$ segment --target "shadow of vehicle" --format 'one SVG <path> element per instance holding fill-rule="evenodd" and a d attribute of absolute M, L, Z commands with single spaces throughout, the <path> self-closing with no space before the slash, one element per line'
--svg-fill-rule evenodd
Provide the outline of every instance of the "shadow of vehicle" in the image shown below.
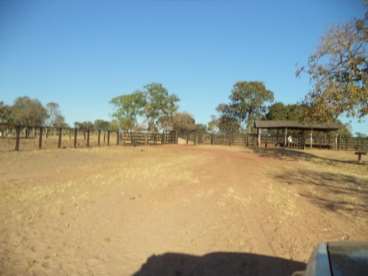
<path fill-rule="evenodd" d="M 269 276 L 278 275 L 290 275 L 295 271 L 305 270 L 305 263 L 275 257 L 246 253 L 217 252 L 201 256 L 197 256 L 179 253 L 167 253 L 156 256 L 154 255 L 148 258 L 145 264 L 133 275 L 138 276 L 160 275 L 161 276 L 195 276 L 199 275 L 204 276 L 215 275 L 222 276 L 226 275 L 249 276 L 265 275 Z"/>

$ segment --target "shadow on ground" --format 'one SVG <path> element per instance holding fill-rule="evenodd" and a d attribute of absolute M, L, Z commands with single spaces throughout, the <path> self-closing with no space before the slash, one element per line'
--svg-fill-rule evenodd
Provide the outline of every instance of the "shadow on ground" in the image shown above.
<path fill-rule="evenodd" d="M 280 182 L 290 185 L 296 185 L 303 186 L 304 190 L 298 194 L 318 206 L 327 210 L 332 211 L 347 213 L 360 216 L 367 216 L 368 212 L 368 180 L 363 178 L 344 174 L 342 173 L 322 172 L 303 169 L 296 170 L 289 170 L 273 177 Z"/>
<path fill-rule="evenodd" d="M 305 263 L 269 256 L 244 253 L 231 253 L 219 252 L 217 253 L 212 253 L 202 256 L 197 256 L 178 253 L 168 253 L 156 256 L 154 255 L 147 259 L 146 263 L 142 265 L 141 269 L 134 274 L 134 276 L 147 276 L 151 275 L 170 276 L 195 276 L 199 275 L 204 276 L 221 276 L 226 275 L 249 276 L 265 275 L 270 276 L 283 275 L 287 276 L 292 274 L 292 272 L 305 269 Z"/>
<path fill-rule="evenodd" d="M 269 157 L 284 160 L 292 160 L 321 161 L 326 164 L 330 165 L 339 164 L 337 163 L 348 164 L 365 165 L 368 164 L 368 161 L 364 160 L 359 164 L 357 161 L 357 156 L 352 151 L 351 154 L 352 160 L 342 160 L 324 157 L 318 156 L 314 154 L 299 150 L 288 149 L 282 148 L 273 148 L 269 149 L 261 148 L 254 148 L 254 152 L 263 157 Z"/>

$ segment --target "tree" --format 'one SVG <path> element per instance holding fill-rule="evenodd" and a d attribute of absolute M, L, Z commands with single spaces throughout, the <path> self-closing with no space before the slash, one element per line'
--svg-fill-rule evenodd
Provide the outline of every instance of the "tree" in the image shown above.
<path fill-rule="evenodd" d="M 227 114 L 223 114 L 219 117 L 218 122 L 218 127 L 220 131 L 221 132 L 227 135 L 232 135 L 238 132 L 239 132 L 240 126 L 240 125 L 239 121 L 235 118 L 231 116 L 225 115 Z"/>
<path fill-rule="evenodd" d="M 172 120 L 173 130 L 177 131 L 179 135 L 186 134 L 186 133 L 194 131 L 196 128 L 195 121 L 192 115 L 188 113 L 184 112 L 177 112 L 173 115 Z"/>
<path fill-rule="evenodd" d="M 18 97 L 11 108 L 12 119 L 13 119 L 15 124 L 27 126 L 37 126 L 44 125 L 46 120 L 48 116 L 47 110 L 43 107 L 39 100 L 35 99 L 32 99 L 28 97 Z"/>
<path fill-rule="evenodd" d="M 105 120 L 97 119 L 96 121 L 95 119 L 94 125 L 95 129 L 100 130 L 106 131 L 110 129 L 111 127 L 111 126 L 110 122 Z"/>
<path fill-rule="evenodd" d="M 46 106 L 46 108 L 48 116 L 47 122 L 47 126 L 60 128 L 61 127 L 67 127 L 67 125 L 64 118 L 61 113 L 59 104 L 54 102 L 49 102 Z"/>
<path fill-rule="evenodd" d="M 313 88 L 307 95 L 305 101 L 314 109 L 313 114 L 319 121 L 333 121 L 340 115 L 344 113 L 349 116 L 361 118 L 368 114 L 368 49 L 367 45 L 368 39 L 368 12 L 364 18 L 345 24 L 331 28 L 322 39 L 320 44 L 316 51 L 310 56 L 307 66 L 297 69 L 297 75 L 305 71 L 308 74 L 313 84 Z"/>
<path fill-rule="evenodd" d="M 269 107 L 265 117 L 268 120 L 287 120 L 303 122 L 304 121 L 309 121 L 309 108 L 307 105 L 303 104 L 290 104 L 286 105 L 280 102 L 276 102 Z"/>
<path fill-rule="evenodd" d="M 218 119 L 216 121 L 217 126 L 220 132 L 224 133 L 228 135 L 232 135 L 237 132 L 239 132 L 241 121 L 234 110 L 233 106 L 228 104 L 220 104 L 217 108 L 217 110 L 220 114 Z"/>
<path fill-rule="evenodd" d="M 136 125 L 138 116 L 143 115 L 144 111 L 144 108 L 146 104 L 146 98 L 144 93 L 139 91 L 132 92 L 133 93 L 116 97 L 114 97 L 111 101 L 115 108 L 115 112 L 113 113 L 113 117 L 118 121 L 120 126 L 124 129 L 128 130 L 132 130 Z"/>
<path fill-rule="evenodd" d="M 267 89 L 263 83 L 258 81 L 242 81 L 236 83 L 233 87 L 230 97 L 230 101 L 229 109 L 231 113 L 233 113 L 234 117 L 237 118 L 240 125 L 246 120 L 248 131 L 251 128 L 255 119 L 263 114 L 266 110 L 266 103 L 274 101 L 273 92 Z"/>
<path fill-rule="evenodd" d="M 280 102 L 277 102 L 275 103 L 269 107 L 267 114 L 265 116 L 267 120 L 287 120 L 288 116 L 288 110 L 287 106 Z"/>
<path fill-rule="evenodd" d="M 5 104 L 3 103 L 5 102 L 0 101 L 0 123 L 11 123 L 11 107 Z"/>
<path fill-rule="evenodd" d="M 368 136 L 368 135 L 361 132 L 355 132 L 355 136 L 359 138 L 367 138 Z"/>
<path fill-rule="evenodd" d="M 179 98 L 173 94 L 169 94 L 168 90 L 161 84 L 157 83 L 152 83 L 144 86 L 146 97 L 146 104 L 144 108 L 145 114 L 149 125 L 149 129 L 153 130 L 157 130 L 159 128 L 167 129 L 172 123 L 172 118 L 173 114 L 177 111 L 178 107 Z"/>
<path fill-rule="evenodd" d="M 205 124 L 196 124 L 195 126 L 195 130 L 197 134 L 202 135 L 207 134 L 208 132 L 207 125 Z"/>
<path fill-rule="evenodd" d="M 211 119 L 207 124 L 207 130 L 211 133 L 213 134 L 219 131 L 219 126 L 218 128 L 219 122 L 218 118 L 215 117 L 217 116 L 211 115 Z"/>
<path fill-rule="evenodd" d="M 81 122 L 75 122 L 74 124 L 75 128 L 79 128 L 78 129 L 83 131 L 90 130 L 94 130 L 94 123 L 93 123 L 89 121 L 85 121 Z"/>

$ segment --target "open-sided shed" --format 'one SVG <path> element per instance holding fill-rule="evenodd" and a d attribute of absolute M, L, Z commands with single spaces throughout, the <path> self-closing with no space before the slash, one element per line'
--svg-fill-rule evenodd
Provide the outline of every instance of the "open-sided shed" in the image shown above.
<path fill-rule="evenodd" d="M 284 137 L 284 145 L 287 145 L 288 130 L 297 130 L 303 133 L 308 132 L 309 134 L 309 146 L 313 148 L 313 131 L 319 131 L 327 133 L 335 132 L 340 128 L 340 125 L 335 123 L 306 123 L 294 121 L 280 120 L 255 120 L 254 126 L 257 130 L 257 137 L 258 135 L 257 145 L 260 146 L 261 144 L 261 135 L 263 128 L 268 130 L 275 129 L 282 130 Z M 335 138 L 335 144 L 337 148 L 337 144 L 338 134 L 336 133 Z"/>

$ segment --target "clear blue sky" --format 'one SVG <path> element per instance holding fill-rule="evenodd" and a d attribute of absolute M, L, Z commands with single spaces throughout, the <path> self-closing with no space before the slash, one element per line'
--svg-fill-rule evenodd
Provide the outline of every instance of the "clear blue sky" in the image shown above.
<path fill-rule="evenodd" d="M 109 101 L 112 97 L 138 89 L 150 82 L 160 82 L 181 98 L 180 109 L 192 113 L 199 122 L 207 122 L 218 104 L 227 100 L 233 84 L 240 80 L 262 80 L 275 94 L 276 99 L 288 103 L 302 100 L 310 85 L 308 79 L 295 78 L 295 65 L 305 63 L 322 36 L 332 24 L 338 24 L 363 15 L 363 3 L 359 0 L 252 1 L 214 0 L 87 1 L 66 0 L 60 1 L 0 0 L 0 100 L 10 103 L 18 96 L 26 95 L 40 99 L 44 103 L 55 101 L 59 103 L 69 124 L 79 120 L 109 119 L 112 111 Z M 368 133 L 368 120 L 360 123 L 353 122 L 353 130 Z"/>

